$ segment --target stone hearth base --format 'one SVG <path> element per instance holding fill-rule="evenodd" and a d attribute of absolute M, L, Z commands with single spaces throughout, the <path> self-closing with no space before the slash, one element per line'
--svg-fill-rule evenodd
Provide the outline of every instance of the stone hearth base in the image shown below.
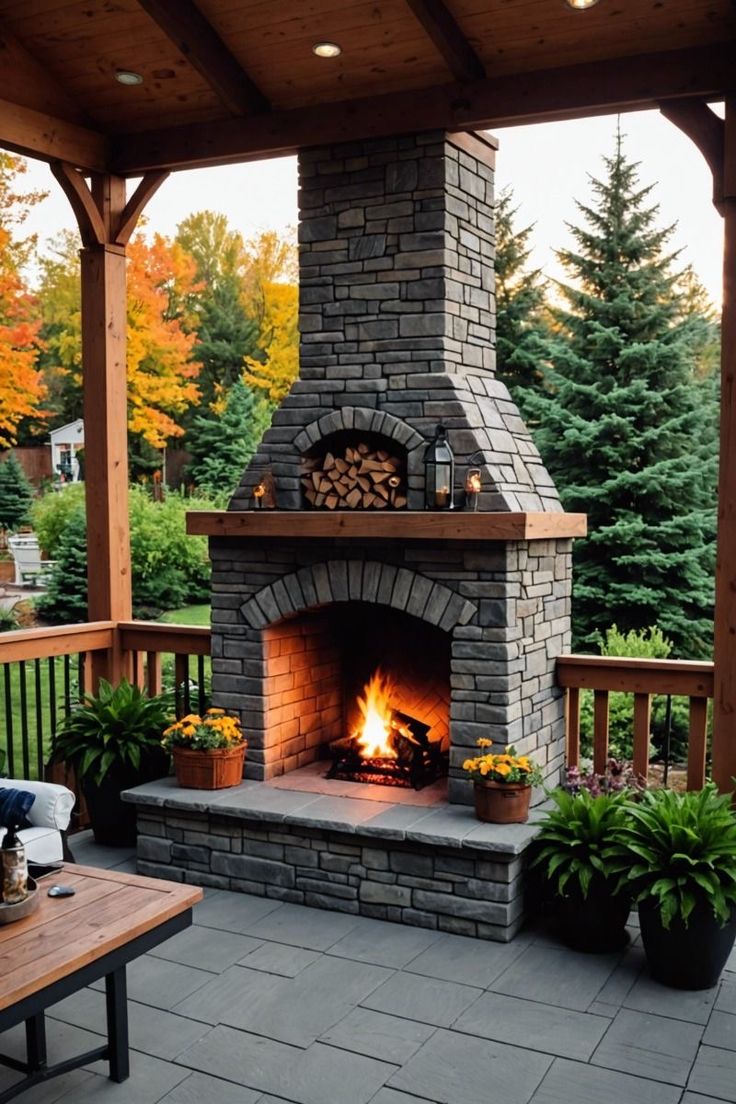
<path fill-rule="evenodd" d="M 524 920 L 525 854 L 536 835 L 537 810 L 527 825 L 488 825 L 478 822 L 469 808 L 444 805 L 432 808 L 287 790 L 258 782 L 245 782 L 237 788 L 212 792 L 180 789 L 172 778 L 128 790 L 124 798 L 136 804 L 138 827 L 138 869 L 141 874 L 270 897 L 275 899 L 498 941 L 510 941 Z"/>

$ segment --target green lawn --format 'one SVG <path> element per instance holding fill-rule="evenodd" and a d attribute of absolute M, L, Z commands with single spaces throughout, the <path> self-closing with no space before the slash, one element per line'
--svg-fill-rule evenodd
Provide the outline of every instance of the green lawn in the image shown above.
<path fill-rule="evenodd" d="M 169 623 L 209 627 L 211 616 L 210 606 L 206 604 L 202 605 L 193 605 L 187 606 L 161 614 L 157 621 Z"/>

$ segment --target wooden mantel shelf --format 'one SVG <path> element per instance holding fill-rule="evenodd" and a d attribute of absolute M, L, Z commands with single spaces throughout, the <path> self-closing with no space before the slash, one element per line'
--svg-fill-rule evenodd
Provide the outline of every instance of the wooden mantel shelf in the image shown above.
<path fill-rule="evenodd" d="M 453 512 L 398 511 L 382 513 L 377 511 L 332 512 L 316 511 L 256 510 L 252 511 L 192 511 L 187 514 L 187 530 L 188 534 L 247 539 L 280 538 L 298 539 L 317 538 L 495 541 L 530 540 L 582 537 L 587 533 L 587 515 L 557 512 L 512 513 L 508 512 Z"/>

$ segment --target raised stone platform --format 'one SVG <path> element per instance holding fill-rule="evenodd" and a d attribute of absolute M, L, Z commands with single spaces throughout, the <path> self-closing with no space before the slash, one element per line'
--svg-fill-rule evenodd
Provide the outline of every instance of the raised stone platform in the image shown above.
<path fill-rule="evenodd" d="M 138 871 L 143 874 L 254 894 L 306 905 L 504 942 L 511 940 L 524 919 L 524 856 L 536 835 L 540 810 L 533 811 L 528 825 L 494 825 L 479 823 L 468 807 L 445 805 L 430 807 L 287 790 L 266 783 L 247 781 L 235 788 L 213 792 L 183 789 L 171 778 L 141 786 L 123 795 L 138 807 Z"/>

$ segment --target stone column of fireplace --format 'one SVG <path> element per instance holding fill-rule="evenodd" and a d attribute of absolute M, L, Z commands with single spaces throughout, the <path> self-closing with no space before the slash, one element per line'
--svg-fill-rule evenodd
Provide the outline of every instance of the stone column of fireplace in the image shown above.
<path fill-rule="evenodd" d="M 303 510 L 299 467 L 304 453 L 333 432 L 378 433 L 406 454 L 409 509 L 421 510 L 424 502 L 423 452 L 438 420 L 445 424 L 458 462 L 458 484 L 469 459 L 484 472 L 480 510 L 561 512 L 558 496 L 506 387 L 494 376 L 493 219 L 493 143 L 476 136 L 433 133 L 305 151 L 300 158 L 300 375 L 275 417 L 231 502 L 231 511 L 252 508 L 251 488 L 268 465 L 275 479 L 279 511 Z M 317 687 L 303 676 L 304 650 L 292 661 L 283 653 L 273 667 L 274 626 L 293 622 L 301 634 L 300 619 L 338 603 L 362 602 L 392 608 L 441 629 L 450 639 L 450 801 L 469 802 L 473 793 L 460 767 L 481 735 L 537 757 L 550 781 L 556 781 L 563 758 L 563 701 L 554 676 L 555 657 L 570 648 L 570 540 L 493 541 L 374 538 L 367 509 L 364 539 L 312 538 L 301 536 L 296 514 L 293 534 L 271 538 L 214 538 L 209 542 L 213 566 L 213 697 L 216 705 L 240 710 L 249 736 L 247 775 L 266 780 L 314 759 L 323 733 L 340 727 L 328 674 L 338 657 L 320 651 Z M 311 722 L 325 702 L 322 728 Z"/>

